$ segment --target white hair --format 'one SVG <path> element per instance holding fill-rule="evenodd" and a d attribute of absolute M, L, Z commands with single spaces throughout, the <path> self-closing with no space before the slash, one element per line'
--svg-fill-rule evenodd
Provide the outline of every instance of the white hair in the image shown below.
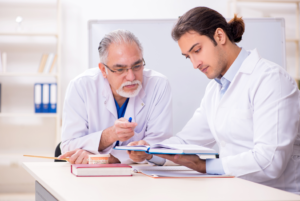
<path fill-rule="evenodd" d="M 143 50 L 141 44 L 138 39 L 134 34 L 129 31 L 125 30 L 115 30 L 105 35 L 103 39 L 101 41 L 98 48 L 100 58 L 100 62 L 103 63 L 107 63 L 108 49 L 111 44 L 119 44 L 126 43 L 130 44 L 135 43 L 139 49 L 142 56 L 143 54 Z"/>

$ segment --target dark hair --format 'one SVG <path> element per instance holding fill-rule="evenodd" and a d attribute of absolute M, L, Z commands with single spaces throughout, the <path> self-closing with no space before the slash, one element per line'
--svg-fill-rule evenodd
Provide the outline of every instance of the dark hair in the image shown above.
<path fill-rule="evenodd" d="M 201 35 L 205 35 L 211 39 L 216 46 L 217 44 L 214 39 L 214 35 L 217 28 L 223 29 L 226 34 L 231 42 L 239 42 L 242 40 L 242 36 L 245 30 L 245 26 L 244 22 L 242 18 L 238 18 L 236 14 L 228 23 L 225 19 L 221 14 L 214 10 L 206 7 L 195 7 L 187 12 L 182 16 L 178 20 L 172 31 L 172 36 L 175 41 L 178 41 L 181 37 L 183 35 L 187 32 L 191 31 L 195 31 Z"/>

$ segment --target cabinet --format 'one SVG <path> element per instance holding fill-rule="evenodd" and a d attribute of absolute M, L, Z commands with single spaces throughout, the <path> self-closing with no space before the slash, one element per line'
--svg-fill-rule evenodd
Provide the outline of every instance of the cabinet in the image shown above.
<path fill-rule="evenodd" d="M 60 46 L 61 42 L 61 6 L 59 0 L 45 0 L 41 1 L 33 0 L 5 0 L 0 2 L 0 51 L 7 53 L 7 66 L 5 70 L 0 72 L 1 94 L 0 133 L 0 193 L 34 193 L 34 180 L 20 167 L 20 163 L 28 161 L 46 161 L 39 159 L 23 157 L 23 154 L 48 155 L 53 157 L 55 148 L 60 139 L 61 117 L 61 50 Z M 34 112 L 34 83 L 57 83 L 57 113 L 40 113 L 38 114 Z M 51 53 L 58 54 L 54 70 L 52 73 L 38 73 L 40 62 L 43 54 L 48 54 Z"/>

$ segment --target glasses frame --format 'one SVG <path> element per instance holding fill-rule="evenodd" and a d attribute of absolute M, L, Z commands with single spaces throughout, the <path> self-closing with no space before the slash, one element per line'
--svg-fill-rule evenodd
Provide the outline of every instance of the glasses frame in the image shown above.
<path fill-rule="evenodd" d="M 119 74 L 116 72 L 118 71 L 113 70 L 107 66 L 107 65 L 103 63 L 103 65 L 107 68 L 113 73 Z M 123 69 L 126 70 L 127 73 L 130 68 L 134 73 L 136 71 L 133 71 L 134 66 L 129 68 Z M 144 58 L 142 58 L 143 64 L 142 63 L 143 67 L 146 65 Z M 121 75 L 125 72 L 122 73 L 118 75 Z"/>

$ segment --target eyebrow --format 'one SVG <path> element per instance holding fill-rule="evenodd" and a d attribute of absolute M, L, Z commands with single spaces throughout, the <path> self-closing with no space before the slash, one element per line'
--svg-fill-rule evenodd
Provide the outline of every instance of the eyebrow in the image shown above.
<path fill-rule="evenodd" d="M 200 43 L 197 43 L 195 44 L 190 48 L 188 52 L 191 52 L 194 47 Z M 182 55 L 185 55 L 183 52 Z"/>
<path fill-rule="evenodd" d="M 120 64 L 116 64 L 112 66 L 114 67 L 123 68 L 127 67 L 127 65 Z M 133 66 L 137 64 L 142 62 L 142 59 L 140 59 L 136 61 L 130 66 Z"/>

